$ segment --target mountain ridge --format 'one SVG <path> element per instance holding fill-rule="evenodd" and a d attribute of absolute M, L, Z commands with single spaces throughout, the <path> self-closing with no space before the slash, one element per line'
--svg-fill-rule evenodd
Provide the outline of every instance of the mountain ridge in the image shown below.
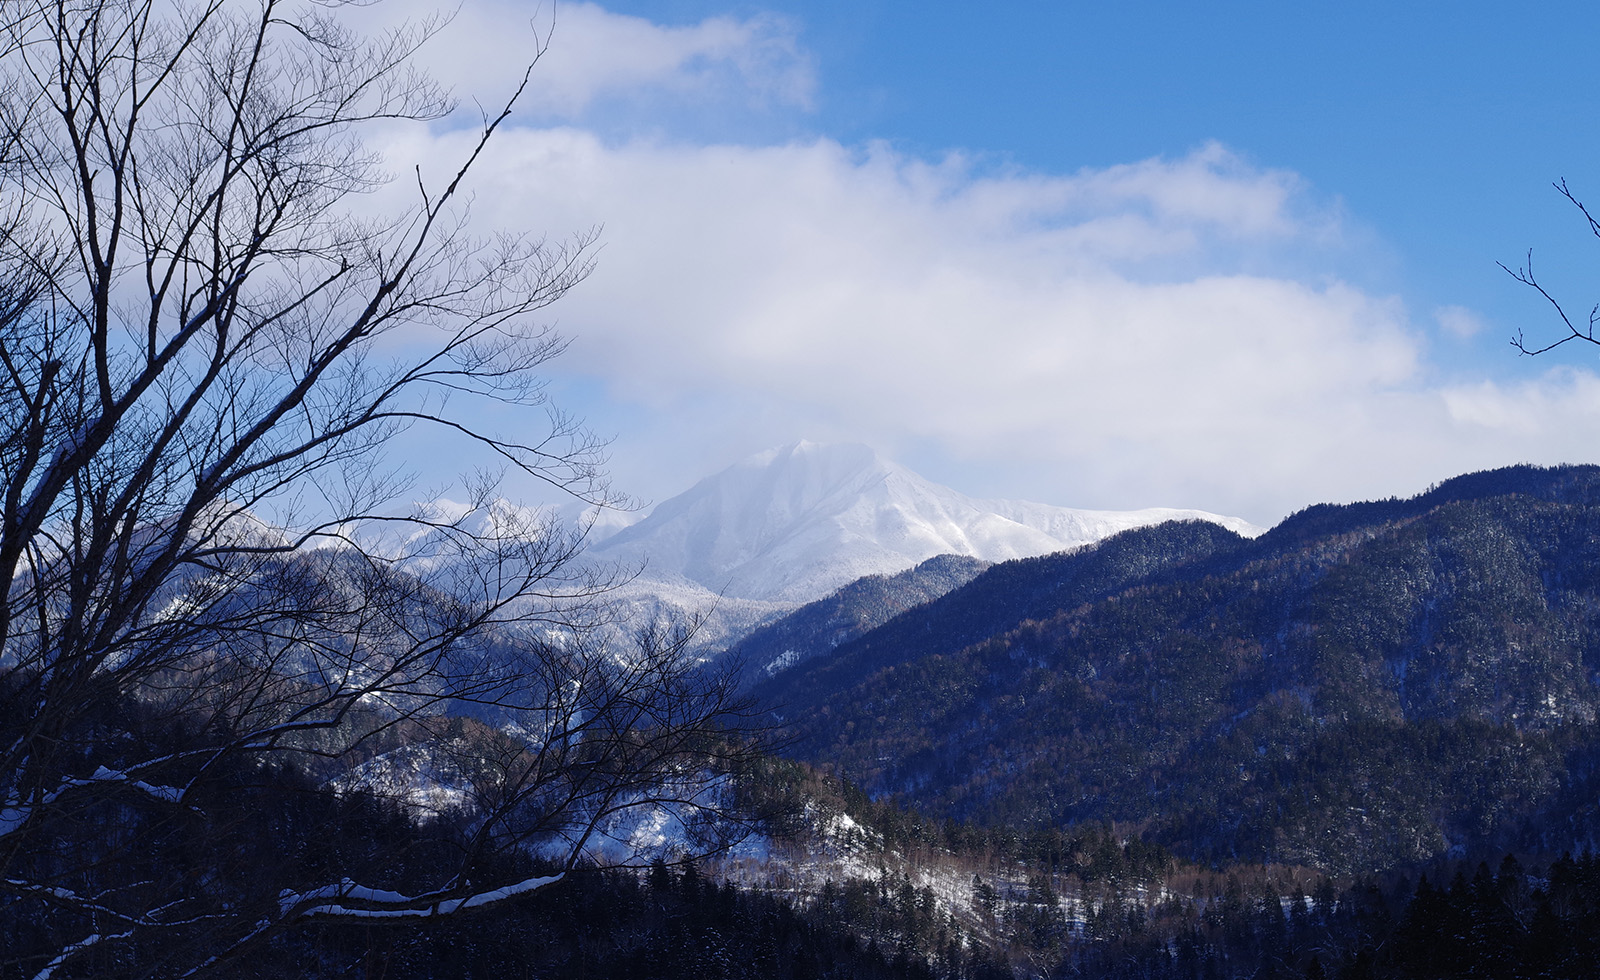
<path fill-rule="evenodd" d="M 1359 872 L 1473 845 L 1550 847 L 1551 828 L 1569 827 L 1577 847 L 1597 833 L 1588 792 L 1600 753 L 1600 467 L 1511 468 L 1450 480 L 1410 499 L 1309 507 L 1253 541 L 1178 523 L 1134 530 L 1072 553 L 998 564 L 941 597 L 765 682 L 756 691 L 793 726 L 795 755 L 829 762 L 873 793 L 925 807 L 937 817 L 1031 826 L 1063 826 L 1082 820 L 1136 821 L 1173 850 L 1203 859 L 1240 855 Z"/>

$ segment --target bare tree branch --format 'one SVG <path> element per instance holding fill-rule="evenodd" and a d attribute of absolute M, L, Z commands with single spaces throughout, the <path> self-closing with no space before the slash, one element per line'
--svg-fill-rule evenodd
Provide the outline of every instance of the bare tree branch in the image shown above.
<path fill-rule="evenodd" d="M 1600 338 L 1596 338 L 1596 327 L 1600 320 L 1600 303 L 1590 308 L 1586 323 L 1582 327 L 1575 323 L 1561 302 L 1556 299 L 1537 278 L 1534 272 L 1531 249 L 1522 268 L 1513 269 L 1500 262 L 1496 264 L 1519 282 L 1533 289 L 1553 308 L 1566 332 L 1550 343 L 1529 345 L 1523 332 L 1520 328 L 1510 343 L 1521 354 L 1531 356 L 1541 355 L 1575 340 L 1600 346 Z M 1582 214 L 1592 234 L 1600 238 L 1600 223 L 1574 194 L 1563 177 L 1552 186 Z"/>
<path fill-rule="evenodd" d="M 15 937 L 0 964 L 29 976 L 160 975 L 212 974 L 282 933 L 321 920 L 422 921 L 518 898 L 593 860 L 639 862 L 638 820 L 672 823 L 690 850 L 716 850 L 740 830 L 726 781 L 748 755 L 733 677 L 689 656 L 687 633 L 649 629 L 624 648 L 602 641 L 610 574 L 580 560 L 584 533 L 500 501 L 495 477 L 476 479 L 461 510 L 395 509 L 406 485 L 383 461 L 384 444 L 412 424 L 432 425 L 508 468 L 593 503 L 612 503 L 601 443 L 546 401 L 542 369 L 566 344 L 536 317 L 589 274 L 595 233 L 555 242 L 520 235 L 478 240 L 465 228 L 467 182 L 532 79 L 532 66 L 439 182 L 418 171 L 416 201 L 384 219 L 358 218 L 353 201 L 385 180 L 362 132 L 381 120 L 440 120 L 454 105 L 412 62 L 440 20 L 365 39 L 325 7 L 264 0 L 159 4 L 141 0 L 21 0 L 0 16 L 0 932 Z M 312 809 L 376 805 L 414 829 L 449 816 L 424 860 L 342 852 Z M 519 410 L 510 433 L 483 428 L 470 405 L 490 401 Z M 508 854 L 521 870 L 483 874 Z"/>

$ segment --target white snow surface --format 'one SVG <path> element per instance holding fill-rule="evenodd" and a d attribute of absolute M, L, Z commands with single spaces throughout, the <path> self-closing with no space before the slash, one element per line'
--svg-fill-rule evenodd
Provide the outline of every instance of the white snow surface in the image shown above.
<path fill-rule="evenodd" d="M 329 783 L 336 792 L 365 791 L 400 804 L 421 824 L 429 823 L 449 813 L 466 811 L 470 805 L 470 785 L 467 776 L 428 744 L 406 745 L 376 756 Z"/>
<path fill-rule="evenodd" d="M 801 442 L 749 457 L 657 506 L 648 516 L 604 538 L 591 548 L 595 556 L 643 566 L 640 589 L 651 583 L 680 591 L 704 591 L 730 599 L 799 604 L 815 600 L 864 575 L 897 573 L 939 554 L 962 554 L 993 562 L 1052 553 L 1091 543 L 1127 529 L 1174 520 L 1196 519 L 1212 521 L 1249 537 L 1265 530 L 1245 521 L 1194 510 L 1155 508 L 1132 511 L 1093 511 L 1020 501 L 975 499 L 928 480 L 861 445 Z"/>

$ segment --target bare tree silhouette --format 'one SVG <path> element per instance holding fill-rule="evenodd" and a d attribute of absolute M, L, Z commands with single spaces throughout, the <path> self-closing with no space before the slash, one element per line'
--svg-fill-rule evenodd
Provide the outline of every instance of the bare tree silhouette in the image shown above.
<path fill-rule="evenodd" d="M 731 678 L 694 663 L 680 634 L 650 632 L 625 651 L 599 643 L 593 630 L 608 581 L 578 559 L 583 533 L 496 503 L 494 479 L 479 479 L 466 513 L 390 512 L 402 484 L 380 450 L 402 428 L 433 425 L 582 500 L 610 502 L 600 445 L 546 401 L 540 371 L 564 341 L 530 317 L 585 278 L 594 239 L 472 238 L 465 226 L 462 183 L 516 103 L 485 117 L 472 150 L 440 179 L 418 171 L 412 205 L 381 220 L 358 218 L 350 202 L 386 179 L 362 132 L 379 121 L 441 119 L 453 105 L 411 62 L 437 22 L 365 39 L 325 8 L 276 1 L 25 0 L 0 13 L 0 525 L 0 913 L 17 931 L 0 964 L 38 977 L 148 971 L 176 977 L 205 971 L 295 924 L 332 918 L 416 919 L 450 914 L 546 886 L 609 837 L 630 841 L 628 814 L 642 809 L 710 848 L 720 841 L 723 772 L 745 751 L 721 733 L 734 703 Z M 420 784 L 395 781 L 400 753 L 444 793 L 464 832 L 420 888 L 382 881 L 384 861 L 291 861 L 317 829 L 282 827 L 283 840 L 247 841 L 221 815 L 242 774 L 288 772 L 321 785 L 409 794 Z M 487 853 L 541 855 L 545 870 L 510 881 L 474 881 Z M 477 427 L 465 407 L 484 399 L 523 408 L 512 436 Z M 222 875 L 222 865 L 265 846 L 285 859 Z"/>

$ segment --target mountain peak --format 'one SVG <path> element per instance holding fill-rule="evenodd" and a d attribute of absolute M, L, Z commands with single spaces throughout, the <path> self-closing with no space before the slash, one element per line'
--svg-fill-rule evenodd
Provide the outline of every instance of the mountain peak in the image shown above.
<path fill-rule="evenodd" d="M 1200 512 L 1157 509 L 1129 512 L 1086 511 L 1025 502 L 977 500 L 925 479 L 864 445 L 800 441 L 747 457 L 658 506 L 649 516 L 596 545 L 595 551 L 606 557 L 645 562 L 645 576 L 664 579 L 680 578 L 729 597 L 797 602 L 813 600 L 865 574 L 893 574 L 939 554 L 960 554 L 992 561 L 1050 553 L 1094 541 L 1127 528 L 1174 519 L 1208 519 L 1245 533 L 1260 531 L 1247 523 Z"/>

